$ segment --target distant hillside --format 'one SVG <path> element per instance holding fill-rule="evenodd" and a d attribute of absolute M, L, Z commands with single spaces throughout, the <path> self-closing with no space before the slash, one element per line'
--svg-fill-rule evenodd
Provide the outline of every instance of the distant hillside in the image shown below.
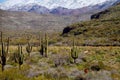
<path fill-rule="evenodd" d="M 117 5 L 105 10 L 105 11 L 100 12 L 95 14 L 91 16 L 91 19 L 97 19 L 110 20 L 117 19 L 115 20 L 120 19 L 120 3 L 118 4 Z"/>
<path fill-rule="evenodd" d="M 91 16 L 91 19 L 93 20 L 84 22 L 76 23 L 75 23 L 66 27 L 67 28 L 64 28 L 63 32 L 63 36 L 67 36 L 72 37 L 70 36 L 75 35 L 81 45 L 120 45 L 120 4 L 117 4 L 117 5 L 110 8 L 106 10 L 95 14 Z M 82 41 L 84 42 L 81 42 Z"/>
<path fill-rule="evenodd" d="M 77 16 L 59 16 L 47 14 L 38 14 L 26 12 L 16 12 L 6 11 L 0 10 L 0 29 L 12 29 L 16 30 L 23 29 L 42 30 L 46 30 L 53 31 L 57 30 L 58 31 L 62 31 L 63 28 L 68 25 L 72 23 L 77 22 L 83 20 L 89 20 L 90 18 L 89 14 Z"/>

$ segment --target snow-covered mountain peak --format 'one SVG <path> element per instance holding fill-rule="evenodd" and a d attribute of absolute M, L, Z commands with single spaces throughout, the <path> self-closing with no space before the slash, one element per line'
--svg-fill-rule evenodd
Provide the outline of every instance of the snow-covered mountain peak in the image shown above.
<path fill-rule="evenodd" d="M 3 3 L 0 3 L 0 7 L 1 9 L 5 9 L 5 10 L 13 7 L 14 6 L 22 6 L 30 4 L 37 4 L 41 6 L 43 6 L 49 9 L 57 8 L 58 7 L 62 7 L 70 9 L 83 8 L 81 7 L 96 5 L 97 4 L 101 4 L 107 1 L 118 1 L 116 0 L 8 0 Z"/>

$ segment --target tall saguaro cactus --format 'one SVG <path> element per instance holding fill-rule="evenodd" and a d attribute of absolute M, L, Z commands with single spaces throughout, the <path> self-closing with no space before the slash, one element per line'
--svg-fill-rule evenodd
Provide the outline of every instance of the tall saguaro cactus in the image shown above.
<path fill-rule="evenodd" d="M 43 41 L 43 37 L 42 39 L 41 35 L 39 35 L 39 43 L 38 50 L 43 57 L 44 52 Z"/>
<path fill-rule="evenodd" d="M 27 47 L 26 45 L 26 50 L 28 54 L 29 57 L 30 55 L 30 54 L 32 51 L 32 47 L 28 41 Z"/>
<path fill-rule="evenodd" d="M 21 65 L 23 64 L 23 60 L 24 56 L 22 51 L 22 47 L 19 43 L 18 48 L 18 57 L 19 69 L 21 69 Z"/>
<path fill-rule="evenodd" d="M 74 60 L 74 63 L 76 63 L 76 59 L 78 58 L 78 54 L 77 47 L 75 47 L 75 42 L 73 38 L 73 46 L 71 50 L 71 56 Z"/>
<path fill-rule="evenodd" d="M 7 40 L 7 45 L 5 45 L 3 41 L 3 36 L 1 31 L 1 59 L 2 71 L 4 71 L 4 67 L 6 64 L 6 58 L 8 53 L 9 47 L 9 36 Z"/>
<path fill-rule="evenodd" d="M 48 55 L 48 37 L 46 33 L 45 35 L 45 57 L 49 56 Z"/>

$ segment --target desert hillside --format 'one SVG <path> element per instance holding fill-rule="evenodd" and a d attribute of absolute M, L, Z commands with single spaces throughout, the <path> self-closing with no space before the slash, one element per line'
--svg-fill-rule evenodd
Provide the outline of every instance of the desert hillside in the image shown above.
<path fill-rule="evenodd" d="M 103 11 L 95 14 L 91 16 L 91 21 L 88 21 L 76 23 L 70 25 L 65 28 L 64 27 L 63 33 L 62 33 L 64 37 L 65 37 L 65 36 L 69 38 L 70 37 L 73 35 L 74 35 L 78 38 L 80 42 L 83 41 L 85 41 L 85 44 L 82 45 L 120 45 L 120 15 L 119 17 L 120 11 L 120 4 L 117 4 L 117 5 Z"/>
<path fill-rule="evenodd" d="M 24 29 L 28 30 L 27 29 L 37 30 L 41 31 L 39 30 L 54 31 L 62 31 L 62 29 L 66 26 L 71 24 L 72 23 L 77 22 L 83 20 L 88 20 L 90 19 L 90 15 L 92 14 L 87 14 L 83 15 L 85 14 L 78 16 L 80 15 L 74 16 L 63 16 L 48 14 L 39 14 L 27 12 L 20 12 L 6 11 L 0 10 L 0 29 L 9 30 L 26 30 Z"/>

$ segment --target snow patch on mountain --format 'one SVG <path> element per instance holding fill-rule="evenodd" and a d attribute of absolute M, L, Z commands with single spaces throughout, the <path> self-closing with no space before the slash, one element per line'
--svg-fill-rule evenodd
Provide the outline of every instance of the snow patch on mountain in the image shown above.
<path fill-rule="evenodd" d="M 16 6 L 19 7 L 17 6 L 21 7 L 19 6 L 24 6 L 30 4 L 35 4 L 46 7 L 46 8 L 51 9 L 59 7 L 62 7 L 70 9 L 83 8 L 81 7 L 92 6 L 97 4 L 101 4 L 108 1 L 114 2 L 119 0 L 8 0 L 2 3 L 0 3 L 0 8 L 6 10 Z"/>

